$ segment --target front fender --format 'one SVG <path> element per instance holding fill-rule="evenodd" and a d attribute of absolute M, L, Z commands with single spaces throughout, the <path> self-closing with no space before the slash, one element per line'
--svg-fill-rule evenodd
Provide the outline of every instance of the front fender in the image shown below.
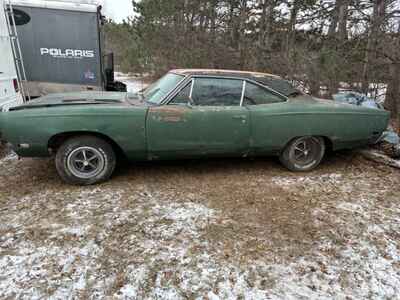
<path fill-rule="evenodd" d="M 21 156 L 38 157 L 49 156 L 48 143 L 54 136 L 65 133 L 70 133 L 83 134 L 92 133 L 107 136 L 117 144 L 124 152 L 128 158 L 136 159 L 145 156 L 146 148 L 145 122 L 146 116 L 146 109 L 131 109 L 126 107 L 122 109 L 90 109 L 83 111 L 75 108 L 63 109 L 44 109 L 9 112 L 3 121 L 5 137 L 13 146 L 16 152 Z"/>

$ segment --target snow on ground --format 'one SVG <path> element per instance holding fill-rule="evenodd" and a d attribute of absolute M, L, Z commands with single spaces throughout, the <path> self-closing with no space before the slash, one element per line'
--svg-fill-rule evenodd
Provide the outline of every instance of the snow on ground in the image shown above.
<path fill-rule="evenodd" d="M 115 80 L 118 81 L 125 83 L 127 86 L 127 91 L 130 92 L 135 93 L 145 88 L 148 84 L 147 84 L 142 80 L 139 77 L 131 76 L 128 74 L 121 73 L 119 72 L 115 72 Z"/>
<path fill-rule="evenodd" d="M 0 161 L 0 298 L 31 299 L 188 299 L 400 299 L 400 233 L 399 172 L 386 167 L 367 166 L 365 161 L 334 158 L 326 163 L 319 171 L 308 174 L 293 174 L 285 171 L 273 161 L 238 162 L 229 160 L 221 162 L 174 163 L 166 166 L 153 165 L 128 168 L 104 185 L 92 187 L 75 187 L 64 185 L 56 176 L 52 163 L 47 160 L 17 160 L 15 156 L 8 156 Z M 299 237 L 296 228 L 301 228 Z"/>

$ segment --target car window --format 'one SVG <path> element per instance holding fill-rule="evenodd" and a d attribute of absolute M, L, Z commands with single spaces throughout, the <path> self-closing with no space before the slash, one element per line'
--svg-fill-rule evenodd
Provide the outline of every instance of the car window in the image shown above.
<path fill-rule="evenodd" d="M 194 105 L 203 106 L 239 106 L 241 101 L 243 85 L 243 81 L 241 80 L 230 79 L 214 78 L 194 78 L 194 84 L 192 94 L 192 100 Z"/>
<path fill-rule="evenodd" d="M 163 77 L 153 84 L 149 86 L 145 91 L 144 89 L 143 95 L 146 101 L 151 102 L 149 103 L 159 104 L 167 94 L 173 90 L 178 84 L 178 83 L 184 79 L 184 76 L 172 73 L 168 73 Z"/>
<path fill-rule="evenodd" d="M 173 105 L 176 104 L 186 104 L 190 103 L 190 93 L 192 82 L 189 82 L 171 101 L 169 104 Z"/>
<path fill-rule="evenodd" d="M 268 90 L 267 89 L 255 84 L 248 82 L 246 82 L 245 96 L 244 98 L 243 105 L 257 105 L 275 103 L 284 102 L 285 100 L 281 97 Z"/>

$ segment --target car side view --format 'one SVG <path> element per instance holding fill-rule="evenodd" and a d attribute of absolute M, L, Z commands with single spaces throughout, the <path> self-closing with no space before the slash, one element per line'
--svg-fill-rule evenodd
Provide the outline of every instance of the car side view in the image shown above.
<path fill-rule="evenodd" d="M 56 167 L 61 178 L 70 184 L 89 185 L 109 180 L 115 168 L 117 158 L 123 155 L 130 160 L 137 161 L 229 156 L 247 157 L 252 156 L 278 155 L 284 166 L 293 171 L 311 171 L 320 164 L 328 148 L 332 150 L 349 149 L 366 145 L 377 141 L 388 125 L 390 114 L 384 110 L 355 106 L 317 99 L 299 92 L 287 81 L 277 76 L 262 73 L 222 70 L 202 70 L 187 69 L 171 71 L 159 80 L 139 93 L 88 92 L 48 95 L 0 114 L 0 126 L 1 138 L 10 143 L 19 157 L 47 157 L 55 154 Z"/>

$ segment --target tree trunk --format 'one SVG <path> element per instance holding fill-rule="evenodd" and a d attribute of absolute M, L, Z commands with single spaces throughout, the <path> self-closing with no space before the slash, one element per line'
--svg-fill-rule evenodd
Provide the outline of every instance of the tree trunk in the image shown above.
<path fill-rule="evenodd" d="M 337 0 L 334 8 L 331 15 L 331 22 L 329 26 L 328 33 L 328 37 L 332 38 L 335 37 L 336 33 L 337 25 L 338 25 L 339 9 L 341 0 Z"/>
<path fill-rule="evenodd" d="M 364 61 L 361 84 L 361 88 L 363 93 L 368 94 L 371 76 L 370 77 L 371 65 L 375 62 L 373 61 L 377 56 L 377 47 L 378 37 L 380 32 L 380 28 L 385 17 L 386 10 L 387 6 L 387 0 L 378 0 L 374 2 L 373 14 L 369 31 L 367 46 L 366 48 Z"/>
<path fill-rule="evenodd" d="M 340 86 L 341 73 L 342 65 L 341 46 L 343 42 L 347 40 L 348 36 L 347 30 L 348 16 L 348 12 L 350 0 L 337 0 L 333 12 L 332 11 L 331 23 L 329 28 L 327 46 L 327 51 L 332 51 L 331 56 L 335 58 L 331 61 L 332 64 L 329 68 L 330 77 L 327 85 L 328 87 L 329 95 L 331 96 L 337 93 Z"/>
<path fill-rule="evenodd" d="M 342 0 L 340 4 L 339 10 L 338 21 L 338 37 L 341 42 L 347 40 L 348 38 L 348 33 L 347 29 L 349 5 L 349 0 Z"/>
<path fill-rule="evenodd" d="M 247 10 L 247 0 L 241 0 L 240 3 L 239 25 L 238 41 L 239 61 L 239 68 L 241 69 L 245 68 L 246 62 L 246 55 L 247 57 L 246 48 L 246 32 Z"/>
<path fill-rule="evenodd" d="M 285 54 L 288 66 L 288 70 L 287 71 L 289 76 L 295 72 L 294 67 L 296 63 L 295 62 L 292 55 L 294 47 L 296 36 L 296 27 L 297 19 L 299 11 L 299 5 L 298 1 L 293 1 L 292 6 L 290 13 L 290 18 L 287 32 L 285 50 Z"/>
<path fill-rule="evenodd" d="M 274 8 L 273 1 L 264 0 L 261 5 L 262 5 L 261 22 L 260 20 L 261 26 L 261 28 L 259 38 L 259 44 L 262 51 L 271 51 L 272 47 L 271 34 L 272 33 L 273 9 Z"/>
<path fill-rule="evenodd" d="M 392 117 L 398 121 L 400 121 L 400 56 L 398 53 L 394 61 L 391 63 L 390 70 L 391 78 L 388 85 L 385 103 L 385 107 L 392 112 Z M 397 49 L 400 49 L 400 21 L 399 19 L 398 26 L 396 40 L 395 44 Z"/>

